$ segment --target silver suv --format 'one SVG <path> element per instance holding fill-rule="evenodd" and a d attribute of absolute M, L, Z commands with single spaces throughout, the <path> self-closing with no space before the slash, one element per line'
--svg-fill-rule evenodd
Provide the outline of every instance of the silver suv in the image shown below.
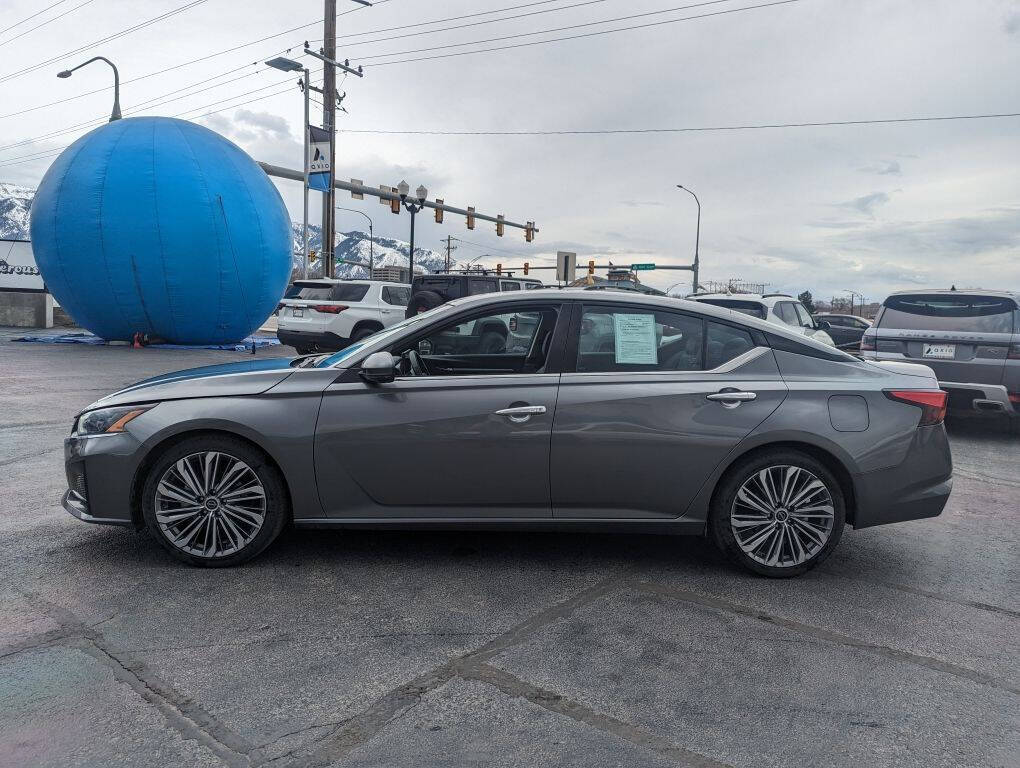
<path fill-rule="evenodd" d="M 906 360 L 925 363 L 934 371 L 942 388 L 949 392 L 949 408 L 1009 415 L 1015 430 L 1020 431 L 1020 294 L 1002 291 L 949 289 L 923 292 L 897 292 L 885 300 L 876 317 L 874 326 L 866 331 L 861 342 L 861 357 L 874 360 Z"/>

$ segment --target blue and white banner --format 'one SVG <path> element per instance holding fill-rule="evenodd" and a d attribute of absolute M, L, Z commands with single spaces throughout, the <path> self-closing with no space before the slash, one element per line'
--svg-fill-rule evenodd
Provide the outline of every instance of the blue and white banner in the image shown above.
<path fill-rule="evenodd" d="M 330 132 L 324 129 L 309 125 L 307 128 L 309 133 L 308 154 L 306 161 L 306 168 L 309 178 L 309 188 L 327 192 L 331 185 L 330 146 Z"/>

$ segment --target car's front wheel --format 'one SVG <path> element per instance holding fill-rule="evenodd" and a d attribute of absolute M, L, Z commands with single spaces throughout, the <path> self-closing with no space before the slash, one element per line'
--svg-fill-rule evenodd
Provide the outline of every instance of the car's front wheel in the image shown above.
<path fill-rule="evenodd" d="M 217 567 L 236 565 L 257 556 L 279 535 L 289 516 L 288 496 L 281 474 L 263 453 L 246 442 L 228 435 L 200 435 L 175 444 L 166 450 L 150 468 L 142 493 L 142 511 L 147 529 L 165 549 L 177 558 L 193 565 Z"/>
<path fill-rule="evenodd" d="M 840 541 L 845 519 L 845 500 L 839 484 L 829 469 L 809 455 L 794 450 L 771 450 L 752 456 L 727 472 L 715 494 L 710 517 L 710 533 L 716 544 L 732 561 L 753 572 L 775 578 L 800 575 L 822 562 Z"/>

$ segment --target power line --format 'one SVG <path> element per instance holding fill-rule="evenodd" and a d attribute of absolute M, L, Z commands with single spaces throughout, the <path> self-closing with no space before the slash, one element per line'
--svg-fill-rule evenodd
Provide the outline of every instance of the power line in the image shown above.
<path fill-rule="evenodd" d="M 491 131 L 392 130 L 384 129 L 345 129 L 345 133 L 407 135 L 482 136 L 543 136 L 566 135 L 602 135 L 711 132 L 818 127 L 888 124 L 1010 118 L 1020 117 L 1019 113 L 1000 113 L 854 120 L 787 123 L 753 124 L 721 126 L 665 128 L 551 130 Z"/>
<path fill-rule="evenodd" d="M 24 23 L 67 1 L 68 0 L 56 0 L 58 1 L 34 13 L 18 22 L 0 30 L 0 35 Z"/>
<path fill-rule="evenodd" d="M 35 70 L 41 67 L 77 53 L 81 52 L 100 44 L 105 43 L 139 30 L 191 9 L 208 1 L 206 0 L 192 0 L 184 5 L 155 17 L 79 47 L 65 52 L 11 73 L 0 76 L 0 82 L 5 82 Z"/>
<path fill-rule="evenodd" d="M 452 236 L 453 240 L 471 247 L 485 251 L 493 251 L 510 255 L 517 256 L 521 255 L 521 251 L 513 251 L 480 244 L 465 240 L 456 236 Z"/>
<path fill-rule="evenodd" d="M 23 31 L 16 35 L 0 42 L 1 47 L 55 21 L 56 21 L 95 1 L 93 0 L 85 0 L 82 3 L 28 29 Z"/>
<path fill-rule="evenodd" d="M 381 62 L 369 66 L 384 66 L 512 49 L 605 35 L 620 32 L 655 27 L 682 22 L 795 3 L 802 0 L 774 0 L 773 2 L 654 22 L 574 35 L 484 49 L 393 61 Z M 495 38 L 440 46 L 359 57 L 361 61 L 388 56 L 395 56 L 470 45 L 477 45 L 511 39 L 593 26 L 629 19 L 718 4 L 732 0 L 708 0 L 704 2 L 662 10 L 605 20 Z"/>

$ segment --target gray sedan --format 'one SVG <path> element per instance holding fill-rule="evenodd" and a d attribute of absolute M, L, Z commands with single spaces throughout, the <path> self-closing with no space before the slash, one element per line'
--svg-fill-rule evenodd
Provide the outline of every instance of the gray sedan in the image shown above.
<path fill-rule="evenodd" d="M 738 565 L 773 578 L 800 574 L 821 562 L 836 546 L 847 523 L 857 528 L 939 515 L 951 490 L 952 463 L 943 421 L 946 399 L 929 367 L 911 363 L 862 361 L 776 325 L 715 306 L 662 297 L 567 289 L 484 295 L 454 301 L 404 321 L 335 354 L 211 366 L 149 379 L 102 399 L 78 415 L 65 447 L 68 487 L 63 506 L 83 521 L 144 527 L 174 556 L 193 565 L 222 566 L 245 562 L 268 547 L 284 527 L 597 530 L 706 535 Z"/>

